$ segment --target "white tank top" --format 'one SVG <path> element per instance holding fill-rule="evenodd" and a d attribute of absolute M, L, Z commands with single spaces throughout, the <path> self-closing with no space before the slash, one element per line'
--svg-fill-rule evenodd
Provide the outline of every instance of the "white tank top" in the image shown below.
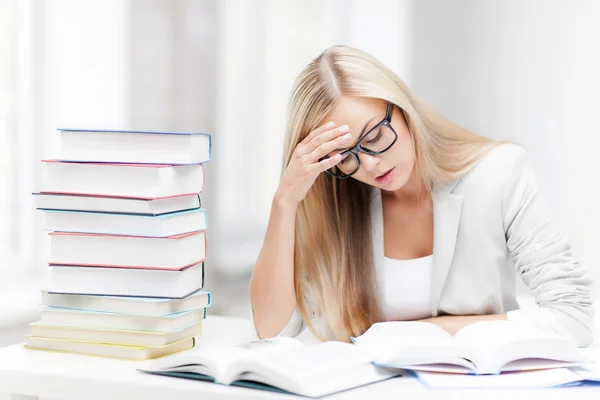
<path fill-rule="evenodd" d="M 380 293 L 380 302 L 384 316 L 388 320 L 413 320 L 431 317 L 431 303 L 430 299 L 433 263 L 433 255 L 409 260 L 396 260 L 385 257 L 382 270 L 378 274 Z"/>

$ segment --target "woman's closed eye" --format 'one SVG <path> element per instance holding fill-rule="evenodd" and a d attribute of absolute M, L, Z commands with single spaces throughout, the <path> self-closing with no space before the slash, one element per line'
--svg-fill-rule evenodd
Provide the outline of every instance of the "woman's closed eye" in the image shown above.
<path fill-rule="evenodd" d="M 376 130 L 378 131 L 372 132 L 367 136 L 365 138 L 364 143 L 369 144 L 375 143 L 381 138 L 382 134 L 382 129 L 380 128 Z"/>
<path fill-rule="evenodd" d="M 351 159 L 351 154 L 347 153 L 349 154 L 342 155 L 343 158 L 342 159 L 340 162 L 341 164 L 345 164 L 348 163 Z"/>

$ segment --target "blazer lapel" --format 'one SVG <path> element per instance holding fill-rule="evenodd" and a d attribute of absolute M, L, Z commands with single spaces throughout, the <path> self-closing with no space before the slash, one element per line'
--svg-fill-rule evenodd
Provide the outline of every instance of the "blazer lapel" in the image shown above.
<path fill-rule="evenodd" d="M 438 315 L 437 309 L 443 289 L 454 254 L 458 230 L 462 208 L 463 196 L 451 193 L 459 180 L 455 180 L 446 186 L 435 188 L 433 195 L 434 240 L 433 247 L 433 270 L 431 288 L 431 311 L 433 317 Z M 379 277 L 383 270 L 384 256 L 383 214 L 381 194 L 380 190 L 375 189 L 372 199 L 370 212 L 371 216 L 372 240 L 374 263 L 376 277 Z"/>
<path fill-rule="evenodd" d="M 376 279 L 379 280 L 383 271 L 384 255 L 384 245 L 383 222 L 383 214 L 381 193 L 379 189 L 374 188 L 370 206 L 371 224 L 371 231 L 373 251 L 373 259 Z"/>
<path fill-rule="evenodd" d="M 431 308 L 432 316 L 437 316 L 438 312 L 438 306 L 444 286 L 454 254 L 463 201 L 463 196 L 451 193 L 458 182 L 458 179 L 448 185 L 435 189 L 433 196 L 433 219 L 434 223 L 433 262 L 433 269 L 431 289 Z"/>

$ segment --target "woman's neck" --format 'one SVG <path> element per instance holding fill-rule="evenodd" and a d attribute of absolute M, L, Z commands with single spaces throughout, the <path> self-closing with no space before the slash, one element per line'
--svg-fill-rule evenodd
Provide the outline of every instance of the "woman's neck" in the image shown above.
<path fill-rule="evenodd" d="M 430 198 L 423 183 L 417 176 L 414 170 L 407 182 L 400 188 L 394 191 L 382 191 L 382 195 L 388 197 L 389 200 L 400 203 L 419 203 Z"/>

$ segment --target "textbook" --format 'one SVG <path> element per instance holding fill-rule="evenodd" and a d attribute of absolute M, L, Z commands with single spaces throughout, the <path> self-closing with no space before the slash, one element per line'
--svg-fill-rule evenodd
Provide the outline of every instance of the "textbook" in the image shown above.
<path fill-rule="evenodd" d="M 143 199 L 151 199 L 185 195 L 195 195 L 202 192 L 205 180 L 203 164 L 193 165 L 135 164 L 115 164 L 101 163 L 67 162 L 55 160 L 42 160 L 45 166 L 40 191 L 45 193 L 72 194 L 99 196 L 125 197 Z"/>
<path fill-rule="evenodd" d="M 553 368 L 551 369 L 532 370 L 526 371 L 510 372 L 492 375 L 471 375 L 451 373 L 446 373 L 422 371 L 414 371 L 415 378 L 424 386 L 433 389 L 521 389 L 550 388 L 577 385 L 589 380 L 583 376 L 568 368 Z"/>
<path fill-rule="evenodd" d="M 91 355 L 137 361 L 141 361 L 150 359 L 188 350 L 193 348 L 195 343 L 195 338 L 191 337 L 161 346 L 130 346 L 107 343 L 79 341 L 31 336 L 26 336 L 26 342 L 25 347 L 29 349 L 47 350 L 70 353 Z"/>
<path fill-rule="evenodd" d="M 149 269 L 162 269 L 179 270 L 203 262 L 206 255 L 206 239 L 205 230 L 186 234 L 164 237 L 165 238 L 151 237 L 96 234 L 53 232 L 49 233 L 50 239 L 50 256 L 49 265 L 74 265 Z"/>
<path fill-rule="evenodd" d="M 199 194 L 193 194 L 153 199 L 101 196 L 49 193 L 39 193 L 33 193 L 37 210 L 57 210 L 99 212 L 148 215 L 155 216 L 175 212 L 201 208 L 201 200 Z"/>
<path fill-rule="evenodd" d="M 368 357 L 352 344 L 334 341 L 307 345 L 293 338 L 282 337 L 261 340 L 229 347 L 194 350 L 163 358 L 143 366 L 139 370 L 145 373 L 214 382 L 221 384 L 297 394 L 309 397 L 318 397 L 377 382 L 400 375 L 400 371 L 381 368 L 371 364 Z"/>
<path fill-rule="evenodd" d="M 352 339 L 355 344 L 370 354 L 374 364 L 381 367 L 398 368 L 411 370 L 479 374 L 497 374 L 502 372 L 532 370 L 580 365 L 589 361 L 584 357 L 565 339 L 530 325 L 511 321 L 482 321 L 464 327 L 453 336 L 434 324 L 414 321 L 392 321 L 373 324 L 364 334 Z"/>
<path fill-rule="evenodd" d="M 202 288 L 204 284 L 204 262 L 179 270 L 124 268 L 54 265 L 50 266 L 50 273 L 45 276 L 42 287 L 44 292 L 93 295 L 132 296 L 167 298 L 182 298 L 191 294 Z"/>
<path fill-rule="evenodd" d="M 207 218 L 205 208 L 164 214 L 157 216 L 149 216 L 136 214 L 108 213 L 50 210 L 43 212 L 45 216 L 45 228 L 50 231 L 67 232 L 109 234 L 131 236 L 165 237 L 200 231 L 207 229 Z"/>
<path fill-rule="evenodd" d="M 38 321 L 30 323 L 31 331 L 31 336 L 53 339 L 63 339 L 82 342 L 98 342 L 130 346 L 163 346 L 190 337 L 202 335 L 202 322 L 198 322 L 180 329 L 164 332 L 137 330 L 113 329 L 91 328 L 87 328 L 72 326 L 66 326 L 46 325 Z"/>
<path fill-rule="evenodd" d="M 212 301 L 212 297 L 210 292 L 199 290 L 187 296 L 180 298 L 156 298 L 150 297 L 98 295 L 83 295 L 68 293 L 56 293 L 42 292 L 42 305 L 62 308 L 83 309 L 87 310 L 139 315 L 158 316 L 176 313 L 186 311 L 193 309 L 209 307 Z"/>
<path fill-rule="evenodd" d="M 80 161 L 143 163 L 156 164 L 185 164 L 204 163 L 210 161 L 211 151 L 211 135 L 204 133 L 109 130 L 79 129 L 59 129 L 60 135 L 61 160 Z"/>
<path fill-rule="evenodd" d="M 109 313 L 84 310 L 68 309 L 49 307 L 41 307 L 41 314 L 40 323 L 44 325 L 65 326 L 84 328 L 116 329 L 131 330 L 141 330 L 161 332 L 171 332 L 202 321 L 206 319 L 206 308 L 192 310 L 161 316 L 151 316 Z"/>

